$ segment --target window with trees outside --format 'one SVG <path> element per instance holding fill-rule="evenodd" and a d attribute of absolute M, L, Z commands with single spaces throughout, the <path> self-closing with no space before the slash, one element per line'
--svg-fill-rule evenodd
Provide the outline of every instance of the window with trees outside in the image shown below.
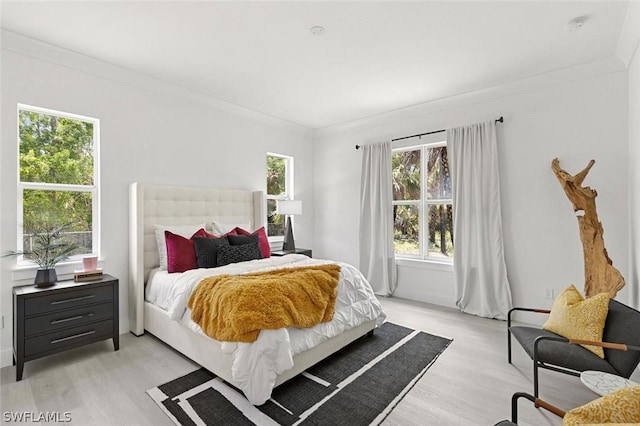
<path fill-rule="evenodd" d="M 80 247 L 74 254 L 97 253 L 99 248 L 98 221 L 99 204 L 98 181 L 98 163 L 97 158 L 99 130 L 99 120 L 92 118 L 24 105 L 18 105 L 19 131 L 18 232 L 18 248 L 28 252 L 31 248 L 32 232 L 50 231 L 62 226 L 66 237 L 78 243 Z"/>
<path fill-rule="evenodd" d="M 431 144 L 393 150 L 392 158 L 393 192 L 394 247 L 398 257 L 439 260 L 453 260 L 453 242 L 451 181 L 448 167 L 446 142 Z"/>
<path fill-rule="evenodd" d="M 285 228 L 285 220 L 284 216 L 277 214 L 277 201 L 292 199 L 293 195 L 293 157 L 278 154 L 268 153 L 266 167 L 267 193 L 266 197 L 267 201 L 267 235 L 270 237 L 283 237 Z"/>

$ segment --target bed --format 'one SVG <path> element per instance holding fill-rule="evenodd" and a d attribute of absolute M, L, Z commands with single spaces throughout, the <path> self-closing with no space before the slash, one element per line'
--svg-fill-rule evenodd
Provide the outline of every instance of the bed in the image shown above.
<path fill-rule="evenodd" d="M 268 399 L 272 388 L 285 382 L 357 339 L 372 332 L 384 319 L 383 309 L 374 308 L 376 318 L 364 320 L 358 325 L 350 327 L 304 351 L 293 354 L 291 367 L 281 371 L 271 372 L 273 379 L 252 389 L 253 384 L 239 383 L 237 379 L 238 363 L 242 361 L 234 350 L 194 329 L 188 325 L 189 318 L 172 319 L 165 309 L 145 299 L 145 286 L 149 278 L 159 265 L 159 256 L 154 230 L 155 225 L 211 224 L 212 219 L 224 223 L 250 224 L 254 230 L 264 225 L 266 206 L 264 194 L 260 191 L 252 191 L 174 186 L 134 183 L 130 185 L 129 302 L 130 331 L 138 337 L 147 331 L 189 358 L 243 391 L 251 403 L 259 405 Z M 263 259 L 265 264 L 271 262 L 270 267 L 277 267 L 288 264 L 328 262 L 309 259 L 301 255 L 289 255 L 282 258 Z M 189 271 L 193 276 L 202 276 L 205 270 Z M 342 268 L 350 268 L 352 274 L 361 274 L 349 264 Z M 375 299 L 370 302 L 380 305 Z"/>

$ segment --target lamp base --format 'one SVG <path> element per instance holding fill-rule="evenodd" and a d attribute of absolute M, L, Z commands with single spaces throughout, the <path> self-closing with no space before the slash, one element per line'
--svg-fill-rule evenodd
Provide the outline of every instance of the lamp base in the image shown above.
<path fill-rule="evenodd" d="M 292 226 L 291 221 L 291 216 L 289 216 L 288 215 L 285 229 L 285 233 L 283 245 L 282 249 L 286 251 L 293 250 L 295 250 L 295 245 Z"/>

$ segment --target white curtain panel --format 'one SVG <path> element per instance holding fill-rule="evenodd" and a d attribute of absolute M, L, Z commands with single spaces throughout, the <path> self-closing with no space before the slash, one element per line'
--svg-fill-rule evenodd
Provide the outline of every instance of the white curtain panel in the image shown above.
<path fill-rule="evenodd" d="M 456 290 L 456 305 L 464 312 L 488 318 L 506 319 L 508 311 L 512 306 L 512 298 L 507 276 L 504 254 L 500 196 L 496 125 L 494 121 L 490 121 L 447 130 L 446 134 L 447 138 L 448 158 L 452 181 L 454 245 L 454 274 Z"/>
<path fill-rule="evenodd" d="M 391 155 L 392 157 L 391 142 L 363 146 L 360 198 L 361 202 L 359 244 L 360 258 L 360 269 L 370 283 L 376 295 L 388 296 L 394 292 L 396 285 L 396 272 L 394 248 L 393 243 L 392 168 Z"/>

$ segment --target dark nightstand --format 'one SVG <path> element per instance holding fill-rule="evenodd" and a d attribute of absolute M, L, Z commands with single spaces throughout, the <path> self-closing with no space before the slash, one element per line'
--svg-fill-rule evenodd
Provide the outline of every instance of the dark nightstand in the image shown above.
<path fill-rule="evenodd" d="M 112 338 L 115 350 L 119 350 L 118 279 L 106 274 L 99 280 L 87 282 L 62 281 L 49 288 L 38 288 L 33 285 L 13 287 L 14 333 L 13 331 L 13 361 L 16 366 L 16 381 L 21 381 L 25 362 L 88 344 Z"/>
<path fill-rule="evenodd" d="M 296 248 L 295 250 L 285 250 L 271 251 L 271 256 L 284 256 L 288 254 L 302 254 L 307 256 L 311 258 L 312 256 L 312 251 L 313 250 L 309 249 Z"/>

